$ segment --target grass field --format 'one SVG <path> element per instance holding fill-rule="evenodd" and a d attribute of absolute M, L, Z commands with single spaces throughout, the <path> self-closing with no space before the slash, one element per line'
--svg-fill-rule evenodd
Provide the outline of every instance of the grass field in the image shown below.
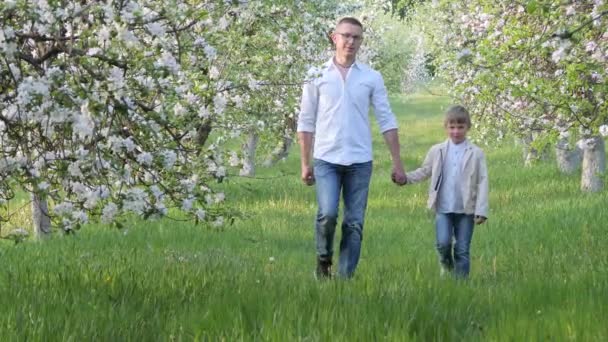
<path fill-rule="evenodd" d="M 299 157 L 295 148 L 287 161 L 271 169 L 262 169 L 257 179 L 231 179 L 226 186 L 228 201 L 243 211 L 247 217 L 222 230 L 170 221 L 132 222 L 123 230 L 100 226 L 87 227 L 74 236 L 55 238 L 43 243 L 31 241 L 16 245 L 0 241 L 0 340 L 5 341 L 156 341 L 226 340 L 321 341 L 431 340 L 502 341 L 552 340 L 608 341 L 608 213 L 608 190 L 596 195 L 579 192 L 579 176 L 561 176 L 551 161 L 529 168 L 522 167 L 520 148 L 506 144 L 486 147 L 490 177 L 490 217 L 488 223 L 476 228 L 472 245 L 472 272 L 468 282 L 440 278 L 434 247 L 434 232 L 431 217 L 424 208 L 427 184 L 397 188 L 390 181 L 390 161 L 381 137 L 375 129 L 375 161 L 360 264 L 354 280 L 318 282 L 312 278 L 315 261 L 313 240 L 314 190 L 299 182 Z M 403 153 L 407 170 L 418 166 L 430 145 L 444 139 L 440 114 L 448 103 L 442 97 L 420 96 L 408 100 L 392 99 L 399 118 Z"/>

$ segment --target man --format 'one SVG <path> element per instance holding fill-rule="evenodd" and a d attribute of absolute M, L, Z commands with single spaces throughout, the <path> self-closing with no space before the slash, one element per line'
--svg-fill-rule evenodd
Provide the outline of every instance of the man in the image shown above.
<path fill-rule="evenodd" d="M 356 61 L 356 56 L 363 39 L 363 26 L 356 18 L 346 17 L 339 21 L 331 37 L 335 47 L 335 56 L 324 65 L 319 76 L 304 85 L 297 130 L 301 153 L 301 179 L 307 185 L 316 184 L 318 208 L 315 233 L 317 260 L 316 277 L 321 278 L 331 277 L 333 245 L 341 191 L 344 203 L 338 275 L 347 279 L 353 276 L 359 260 L 365 212 L 372 169 L 372 142 L 369 118 L 369 105 L 373 106 L 376 120 L 390 150 L 392 161 L 392 181 L 401 185 L 407 182 L 400 156 L 400 149 L 396 120 L 391 110 L 382 76 L 368 66 Z M 311 159 L 311 151 L 314 139 L 314 168 Z"/>

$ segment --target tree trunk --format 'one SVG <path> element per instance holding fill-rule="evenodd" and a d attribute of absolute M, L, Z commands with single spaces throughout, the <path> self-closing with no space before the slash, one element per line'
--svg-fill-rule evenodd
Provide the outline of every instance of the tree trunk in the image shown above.
<path fill-rule="evenodd" d="M 577 146 L 571 147 L 566 139 L 560 139 L 557 144 L 555 149 L 556 155 L 556 159 L 558 168 L 562 173 L 567 174 L 571 174 L 575 172 L 579 167 L 581 163 L 582 159 L 582 150 Z"/>
<path fill-rule="evenodd" d="M 38 239 L 46 239 L 50 237 L 51 233 L 51 229 L 50 218 L 48 210 L 48 204 L 46 200 L 41 198 L 34 194 L 32 196 L 32 218 L 34 227 L 34 231 L 35 235 Z"/>
<path fill-rule="evenodd" d="M 205 120 L 204 122 L 198 125 L 197 130 L 196 137 L 196 141 L 198 146 L 198 150 L 197 154 L 200 154 L 212 130 L 211 121 L 209 120 Z"/>
<path fill-rule="evenodd" d="M 532 146 L 533 142 L 536 140 L 537 134 L 535 133 L 530 133 L 521 139 L 523 146 L 523 153 L 524 165 L 527 167 L 531 166 L 535 163 L 540 160 L 547 160 L 549 155 L 549 151 L 546 146 L 540 151 L 536 148 Z"/>
<path fill-rule="evenodd" d="M 293 138 L 289 137 L 284 137 L 281 143 L 266 159 L 263 164 L 266 167 L 270 167 L 274 165 L 278 162 L 285 159 L 289 155 L 289 150 L 293 142 Z"/>
<path fill-rule="evenodd" d="M 523 154 L 524 166 L 528 167 L 532 165 L 537 159 L 538 161 L 538 151 L 534 148 L 531 145 L 534 139 L 532 134 L 528 134 L 521 140 L 523 145 Z"/>
<path fill-rule="evenodd" d="M 243 176 L 251 177 L 255 176 L 255 158 L 259 137 L 256 132 L 250 132 L 247 137 L 247 141 L 243 145 L 243 152 L 244 152 L 242 169 L 240 171 L 240 175 Z"/>
<path fill-rule="evenodd" d="M 586 140 L 583 151 L 582 173 L 581 186 L 581 190 L 587 192 L 597 192 L 603 190 L 603 177 L 606 165 L 605 154 L 605 144 L 602 137 L 594 137 Z"/>

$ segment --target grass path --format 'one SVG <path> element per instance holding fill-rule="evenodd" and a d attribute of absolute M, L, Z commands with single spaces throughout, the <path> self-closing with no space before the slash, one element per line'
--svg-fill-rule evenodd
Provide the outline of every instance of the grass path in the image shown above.
<path fill-rule="evenodd" d="M 375 162 L 360 265 L 355 280 L 320 282 L 313 281 L 314 255 L 312 223 L 315 209 L 314 190 L 300 184 L 297 152 L 273 169 L 260 170 L 260 179 L 232 179 L 227 185 L 228 200 L 248 216 L 222 231 L 165 220 L 151 223 L 133 222 L 124 231 L 103 227 L 88 227 L 74 237 L 59 238 L 43 243 L 28 242 L 15 246 L 0 242 L 0 340 L 5 341 L 41 340 L 58 341 L 107 340 L 115 341 L 266 340 L 280 341 L 473 340 L 487 341 L 554 340 L 608 341 L 608 277 L 607 193 L 583 194 L 578 191 L 578 176 L 561 176 L 551 162 L 523 169 L 517 147 L 507 145 L 487 147 L 491 191 L 489 223 L 477 228 L 472 242 L 472 275 L 468 282 L 439 279 L 431 218 L 424 209 L 426 184 L 399 188 L 390 183 L 390 161 L 380 135 L 375 131 Z M 440 114 L 447 103 L 441 98 L 420 96 L 407 102 L 394 98 L 394 110 L 399 116 L 405 165 L 409 170 L 420 163 L 430 145 L 443 139 Z"/>

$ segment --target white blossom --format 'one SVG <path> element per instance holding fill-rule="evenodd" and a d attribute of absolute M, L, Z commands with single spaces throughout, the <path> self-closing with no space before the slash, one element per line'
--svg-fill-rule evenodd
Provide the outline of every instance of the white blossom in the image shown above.
<path fill-rule="evenodd" d="M 126 191 L 126 198 L 123 203 L 123 211 L 130 211 L 137 214 L 143 214 L 144 210 L 145 210 L 147 205 L 145 201 L 146 197 L 146 194 L 144 190 L 139 188 L 132 188 Z"/>
<path fill-rule="evenodd" d="M 562 41 L 558 49 L 553 52 L 551 57 L 554 63 L 557 63 L 566 57 L 568 51 L 572 44 L 569 40 L 565 40 L 563 41 Z"/>
<path fill-rule="evenodd" d="M 214 101 L 214 110 L 217 115 L 219 115 L 223 114 L 226 108 L 228 102 L 226 96 L 221 93 L 217 93 L 214 98 L 213 103 Z"/>
<path fill-rule="evenodd" d="M 151 153 L 147 152 L 143 152 L 138 155 L 136 159 L 138 163 L 148 166 L 152 164 L 153 160 L 153 157 Z"/>
<path fill-rule="evenodd" d="M 576 14 L 576 10 L 574 6 L 575 5 L 571 5 L 566 8 L 566 16 L 572 16 Z"/>
<path fill-rule="evenodd" d="M 594 52 L 596 49 L 598 45 L 597 44 L 595 41 L 589 41 L 585 46 L 585 51 L 588 52 Z"/>
<path fill-rule="evenodd" d="M 220 78 L 220 73 L 219 69 L 215 66 L 212 66 L 209 71 L 209 76 L 212 80 L 216 80 Z"/>
<path fill-rule="evenodd" d="M 182 201 L 182 204 L 181 209 L 185 211 L 190 211 L 192 208 L 194 200 L 194 198 L 190 197 L 188 197 Z"/>
<path fill-rule="evenodd" d="M 136 146 L 131 137 L 129 137 L 122 140 L 122 145 L 127 151 L 128 152 L 132 152 L 135 150 Z"/>
<path fill-rule="evenodd" d="M 215 227 L 220 227 L 224 225 L 224 217 L 222 216 L 218 216 L 212 223 L 212 225 Z"/>
<path fill-rule="evenodd" d="M 206 211 L 202 209 L 198 208 L 196 212 L 196 217 L 197 215 L 198 220 L 204 220 L 206 216 Z"/>
<path fill-rule="evenodd" d="M 169 170 L 169 169 L 173 168 L 174 165 L 177 159 L 177 156 L 175 152 L 171 150 L 166 150 L 161 153 L 161 155 L 163 158 L 163 164 L 165 168 Z"/>
<path fill-rule="evenodd" d="M 162 24 L 163 23 L 156 22 L 152 22 L 154 23 L 150 23 L 145 26 L 146 28 L 152 35 L 157 36 L 162 36 L 167 32 Z"/>
<path fill-rule="evenodd" d="M 459 51 L 456 57 L 459 60 L 466 58 L 472 55 L 472 53 L 470 49 L 466 48 L 460 51 Z"/>
<path fill-rule="evenodd" d="M 179 73 L 180 67 L 177 61 L 174 56 L 170 53 L 166 51 L 162 53 L 160 58 L 155 62 L 155 66 L 163 68 L 167 68 L 175 74 Z"/>
<path fill-rule="evenodd" d="M 51 185 L 47 182 L 43 181 L 44 182 L 39 183 L 37 187 L 38 187 L 38 189 L 43 191 L 47 190 L 50 186 Z"/>
<path fill-rule="evenodd" d="M 70 163 L 68 167 L 68 173 L 69 173 L 71 177 L 84 177 L 84 176 L 80 168 L 80 164 L 77 160 L 76 162 Z"/>
<path fill-rule="evenodd" d="M 103 209 L 101 219 L 103 223 L 109 223 L 113 221 L 115 216 L 118 212 L 118 206 L 110 201 Z"/>
<path fill-rule="evenodd" d="M 68 202 L 62 202 L 54 206 L 53 210 L 56 214 L 61 216 L 64 215 L 71 214 L 71 213 L 74 209 L 74 207 L 72 203 Z"/>
<path fill-rule="evenodd" d="M 230 151 L 229 165 L 233 167 L 240 165 L 241 161 L 236 152 L 232 151 L 231 153 Z"/>

